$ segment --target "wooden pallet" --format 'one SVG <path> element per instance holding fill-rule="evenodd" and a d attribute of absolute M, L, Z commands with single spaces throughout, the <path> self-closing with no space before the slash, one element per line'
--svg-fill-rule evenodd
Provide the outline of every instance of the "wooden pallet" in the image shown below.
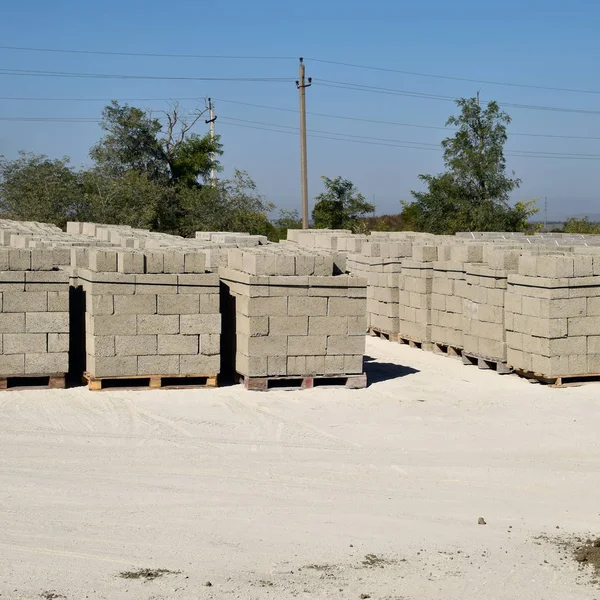
<path fill-rule="evenodd" d="M 298 390 L 311 389 L 315 387 L 343 387 L 351 389 L 356 389 L 365 388 L 367 384 L 366 372 L 362 374 L 352 375 L 306 376 L 266 377 L 251 377 L 238 374 L 239 379 L 247 390 L 256 391 L 268 391 L 274 389 L 287 389 Z"/>
<path fill-rule="evenodd" d="M 462 355 L 462 362 L 466 365 L 473 365 L 483 370 L 493 370 L 500 374 L 509 374 L 513 372 L 512 368 L 505 362 L 487 357 L 481 357 L 470 354 L 463 351 Z"/>
<path fill-rule="evenodd" d="M 34 388 L 57 389 L 65 389 L 66 385 L 66 374 L 63 373 L 48 375 L 47 374 L 41 375 L 36 374 L 28 375 L 17 375 L 0 377 L 0 390 L 13 390 Z"/>
<path fill-rule="evenodd" d="M 426 342 L 406 337 L 401 334 L 397 334 L 397 342 L 403 345 L 407 345 L 412 348 L 415 348 L 427 351 L 433 351 L 433 346 L 431 342 Z"/>
<path fill-rule="evenodd" d="M 433 353 L 444 355 L 449 357 L 458 358 L 462 357 L 463 351 L 461 348 L 454 346 L 446 344 L 441 343 L 433 342 Z"/>
<path fill-rule="evenodd" d="M 97 377 L 93 376 L 88 373 L 84 373 L 83 380 L 87 384 L 90 391 L 97 391 L 114 388 L 137 389 L 176 389 L 210 387 L 217 387 L 218 383 L 218 375 L 214 374 L 208 375 L 203 374 L 183 375 L 150 375 L 107 377 Z"/>
<path fill-rule="evenodd" d="M 369 334 L 373 337 L 378 337 L 385 340 L 394 342 L 398 342 L 398 333 L 392 333 L 384 331 L 374 328 L 369 328 Z"/>
<path fill-rule="evenodd" d="M 545 384 L 551 387 L 572 387 L 584 385 L 591 383 L 595 383 L 600 382 L 600 374 L 583 374 L 577 375 L 549 376 L 516 368 L 512 368 L 516 374 L 533 382 Z"/>

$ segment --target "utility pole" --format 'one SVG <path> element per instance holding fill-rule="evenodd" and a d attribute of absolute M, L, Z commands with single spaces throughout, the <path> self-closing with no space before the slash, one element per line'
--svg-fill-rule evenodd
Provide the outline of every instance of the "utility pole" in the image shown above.
<path fill-rule="evenodd" d="M 308 83 L 305 83 L 305 68 L 302 57 L 299 58 L 299 79 L 296 84 L 299 91 L 300 113 L 300 135 L 301 167 L 302 210 L 302 225 L 303 229 L 308 229 L 308 198 L 307 175 L 307 153 L 306 130 L 306 112 L 305 89 L 311 86 L 312 78 L 308 77 Z"/>
<path fill-rule="evenodd" d="M 208 106 L 210 113 L 210 118 L 207 120 L 205 120 L 205 123 L 210 124 L 210 133 L 211 139 L 214 143 L 215 135 L 215 122 L 217 118 L 214 113 L 214 106 L 212 102 L 211 98 L 208 98 Z M 215 156 L 212 152 L 210 156 L 213 164 L 211 171 L 211 183 L 214 185 L 216 182 L 216 173 L 214 165 Z"/>
<path fill-rule="evenodd" d="M 545 198 L 545 206 L 544 210 L 545 214 L 545 229 L 547 229 L 548 221 L 548 210 L 547 195 Z"/>
<path fill-rule="evenodd" d="M 477 101 L 477 105 L 480 106 L 480 91 L 477 91 L 477 96 L 476 94 Z"/>

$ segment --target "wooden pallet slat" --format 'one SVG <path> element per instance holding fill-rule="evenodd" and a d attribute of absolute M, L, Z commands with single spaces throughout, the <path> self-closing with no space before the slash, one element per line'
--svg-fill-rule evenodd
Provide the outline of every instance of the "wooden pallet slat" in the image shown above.
<path fill-rule="evenodd" d="M 246 389 L 252 391 L 267 391 L 275 389 L 287 389 L 298 390 L 311 389 L 315 387 L 344 387 L 350 389 L 359 389 L 367 387 L 367 380 L 366 373 L 352 375 L 300 376 L 256 377 L 245 376 L 238 373 L 239 381 L 241 381 Z"/>
<path fill-rule="evenodd" d="M 459 358 L 462 356 L 463 352 L 462 348 L 456 346 L 450 345 L 444 343 L 432 342 L 433 350 L 434 353 L 439 354 L 446 356 L 455 358 Z"/>
<path fill-rule="evenodd" d="M 384 331 L 376 328 L 369 328 L 369 335 L 372 337 L 378 337 L 385 340 L 394 342 L 398 342 L 398 334 Z"/>
<path fill-rule="evenodd" d="M 600 374 L 593 373 L 593 374 L 566 375 L 556 376 L 549 376 L 539 373 L 527 371 L 522 369 L 514 368 L 514 372 L 519 376 L 528 380 L 553 387 L 561 388 L 562 387 L 571 387 L 584 385 L 592 383 L 596 383 L 600 382 Z"/>
<path fill-rule="evenodd" d="M 461 356 L 463 364 L 476 366 L 480 369 L 485 370 L 492 370 L 500 374 L 509 374 L 513 372 L 512 368 L 505 362 L 488 357 L 477 356 L 463 351 Z"/>
<path fill-rule="evenodd" d="M 105 377 L 96 377 L 88 373 L 84 373 L 83 380 L 87 384 L 90 391 L 99 391 L 112 388 L 141 389 L 177 389 L 211 387 L 218 387 L 218 374 L 162 375 L 148 375 Z"/>
<path fill-rule="evenodd" d="M 3 376 L 0 377 L 0 390 L 14 390 L 33 388 L 58 389 L 66 389 L 66 373 L 59 373 L 57 374 L 35 374 Z"/>

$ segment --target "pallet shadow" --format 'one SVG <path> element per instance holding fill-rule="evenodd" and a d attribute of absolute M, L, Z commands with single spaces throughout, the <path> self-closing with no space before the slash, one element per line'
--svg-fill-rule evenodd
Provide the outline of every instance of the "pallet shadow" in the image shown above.
<path fill-rule="evenodd" d="M 376 362 L 372 356 L 364 355 L 364 370 L 367 376 L 367 384 L 370 385 L 419 373 L 419 370 L 409 366 L 399 365 L 394 363 Z"/>

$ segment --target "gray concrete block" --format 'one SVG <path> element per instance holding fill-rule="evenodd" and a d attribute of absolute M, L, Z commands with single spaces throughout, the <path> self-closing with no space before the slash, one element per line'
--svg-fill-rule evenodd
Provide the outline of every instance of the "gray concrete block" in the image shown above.
<path fill-rule="evenodd" d="M 180 315 L 138 315 L 135 317 L 137 324 L 137 334 L 176 334 L 180 332 Z"/>
<path fill-rule="evenodd" d="M 302 355 L 307 356 L 325 355 L 327 346 L 327 335 L 322 334 L 320 335 L 296 336 L 289 336 L 287 339 L 287 354 L 293 356 L 298 356 Z M 271 336 L 267 338 L 255 338 L 269 340 Z M 285 350 L 282 354 L 286 354 Z"/>
<path fill-rule="evenodd" d="M 220 346 L 221 338 L 220 334 L 200 334 L 200 354 L 207 356 L 212 356 L 220 354 Z"/>
<path fill-rule="evenodd" d="M 140 252 L 124 251 L 119 251 L 117 254 L 117 271 L 124 274 L 143 274 L 145 267 L 144 255 Z"/>
<path fill-rule="evenodd" d="M 359 374 L 363 373 L 363 353 L 356 355 L 344 355 L 344 374 Z"/>
<path fill-rule="evenodd" d="M 239 313 L 236 317 L 236 331 L 241 334 L 251 337 L 256 336 L 267 336 L 269 333 L 269 317 L 248 317 Z"/>
<path fill-rule="evenodd" d="M 220 296 L 217 292 L 213 294 L 200 294 L 200 314 L 218 314 L 220 311 Z"/>
<path fill-rule="evenodd" d="M 114 295 L 95 295 L 86 294 L 86 312 L 93 316 L 108 315 L 114 314 Z"/>
<path fill-rule="evenodd" d="M 199 314 L 200 304 L 199 295 L 195 294 L 182 294 L 172 295 L 158 294 L 158 305 L 157 314 L 176 314 L 180 315 L 191 314 Z"/>
<path fill-rule="evenodd" d="M 115 336 L 104 336 L 92 335 L 88 333 L 86 336 L 86 353 L 93 356 L 104 357 L 112 357 L 116 355 L 115 340 Z M 66 335 L 64 334 L 48 334 L 51 335 Z"/>
<path fill-rule="evenodd" d="M 115 350 L 117 355 L 126 356 L 132 356 L 153 355 L 157 354 L 157 335 L 115 335 Z"/>
<path fill-rule="evenodd" d="M 160 274 L 164 272 L 164 256 L 163 252 L 153 251 L 147 251 L 144 253 L 145 257 L 145 272 L 149 274 Z"/>
<path fill-rule="evenodd" d="M 45 333 L 35 334 L 11 333 L 3 333 L 3 353 L 7 355 L 12 354 L 42 353 L 47 351 L 47 339 Z"/>
<path fill-rule="evenodd" d="M 536 264 L 536 275 L 540 277 L 558 278 L 563 277 L 567 278 L 574 277 L 574 266 L 575 258 L 572 256 L 564 256 L 550 255 L 543 257 L 538 257 Z"/>
<path fill-rule="evenodd" d="M 200 355 L 182 355 L 180 358 L 180 374 L 185 375 L 211 375 L 220 373 L 220 356 L 216 355 L 212 356 Z"/>
<path fill-rule="evenodd" d="M 309 335 L 335 335 L 348 330 L 348 317 L 336 316 L 331 316 L 323 317 L 317 316 L 315 317 L 309 317 Z"/>
<path fill-rule="evenodd" d="M 67 373 L 69 369 L 69 355 L 67 351 L 60 353 L 29 353 L 25 354 L 25 374 L 40 374 L 56 374 Z"/>
<path fill-rule="evenodd" d="M 52 250 L 32 248 L 31 251 L 31 270 L 38 271 L 52 271 L 54 264 L 54 258 Z"/>
<path fill-rule="evenodd" d="M 366 315 L 358 316 L 348 317 L 348 327 L 347 331 L 348 335 L 366 334 L 367 328 L 367 319 Z"/>
<path fill-rule="evenodd" d="M 307 370 L 307 357 L 303 356 L 288 356 L 287 359 L 286 371 L 288 376 L 304 376 L 309 374 Z M 285 356 L 281 358 L 285 360 Z"/>
<path fill-rule="evenodd" d="M 38 271 L 30 271 L 25 273 L 25 292 L 68 291 L 69 281 L 69 272 L 59 270 L 46 272 Z"/>
<path fill-rule="evenodd" d="M 267 360 L 267 356 L 256 356 L 250 357 L 238 351 L 235 358 L 235 369 L 237 373 L 251 377 L 266 377 L 268 372 Z"/>
<path fill-rule="evenodd" d="M 25 362 L 25 354 L 19 355 L 0 355 L 0 376 L 20 375 L 24 374 Z"/>
<path fill-rule="evenodd" d="M 180 317 L 180 333 L 189 335 L 192 334 L 221 334 L 221 314 L 200 314 L 194 315 L 182 314 Z"/>
<path fill-rule="evenodd" d="M 321 375 L 325 373 L 325 356 L 306 356 L 306 368 L 305 375 Z"/>
<path fill-rule="evenodd" d="M 98 316 L 86 315 L 86 332 L 93 335 L 100 335 L 104 336 L 117 335 L 137 335 L 136 315 L 100 315 Z"/>
<path fill-rule="evenodd" d="M 48 297 L 48 312 L 69 312 L 69 291 L 60 292 L 58 291 L 47 291 Z"/>
<path fill-rule="evenodd" d="M 174 295 L 178 293 L 178 274 L 137 274 L 135 277 L 135 286 L 134 291 L 136 295 L 156 295 L 160 294 L 167 295 Z"/>
<path fill-rule="evenodd" d="M 357 354 L 363 355 L 365 351 L 365 336 L 363 335 L 352 336 L 340 335 L 330 335 L 327 340 L 327 355 L 336 355 Z"/>
<path fill-rule="evenodd" d="M 137 295 L 136 295 L 114 296 L 114 315 L 133 315 L 142 314 L 149 315 L 156 314 L 157 310 L 157 295 Z"/>
<path fill-rule="evenodd" d="M 428 262 L 437 260 L 437 246 L 418 246 L 413 246 L 412 259 L 418 262 Z"/>
<path fill-rule="evenodd" d="M 138 357 L 134 356 L 120 356 L 116 357 L 93 356 L 88 354 L 86 357 L 86 369 L 89 374 L 95 377 L 132 377 L 138 374 Z M 139 357 L 142 358 L 155 358 L 153 357 Z"/>
<path fill-rule="evenodd" d="M 285 317 L 269 317 L 269 335 L 308 335 L 308 316 L 287 316 Z"/>
<path fill-rule="evenodd" d="M 8 249 L 4 248 L 0 248 L 0 272 L 4 272 L 9 271 L 9 256 Z M 0 230 L 0 235 L 2 232 L 2 230 Z"/>
<path fill-rule="evenodd" d="M 28 249 L 18 249 L 10 248 L 8 252 L 9 271 L 31 271 L 31 251 Z"/>
<path fill-rule="evenodd" d="M 284 335 L 275 336 L 271 335 L 263 337 L 248 337 L 238 334 L 237 336 L 238 350 L 250 357 L 259 356 L 284 356 L 288 354 L 288 338 Z M 301 354 L 300 352 L 291 354 Z"/>
<path fill-rule="evenodd" d="M 205 254 L 198 252 L 187 252 L 184 256 L 184 273 L 196 273 L 200 274 L 205 272 L 206 268 L 206 258 Z"/>
<path fill-rule="evenodd" d="M 600 319 L 594 315 L 589 317 L 574 317 L 568 318 L 568 336 L 591 335 L 600 335 Z M 564 319 L 554 319 L 550 321 L 564 321 Z M 547 337 L 561 337 L 556 335 L 555 335 Z M 565 331 L 564 333 L 565 337 L 567 334 Z"/>
<path fill-rule="evenodd" d="M 25 324 L 27 333 L 69 333 L 69 314 L 60 312 L 52 313 L 33 312 L 25 314 Z"/>
<path fill-rule="evenodd" d="M 95 249 L 90 249 L 89 256 L 89 267 L 91 271 L 99 273 L 110 273 L 117 272 L 117 253 L 115 250 Z"/>
<path fill-rule="evenodd" d="M 48 308 L 48 298 L 46 292 L 3 292 L 3 313 L 32 312 L 47 312 Z"/>
<path fill-rule="evenodd" d="M 179 355 L 194 354 L 199 354 L 199 335 L 187 335 L 177 334 L 175 335 L 158 335 L 158 353 L 162 355 L 181 354 Z"/>
<path fill-rule="evenodd" d="M 268 376 L 286 376 L 288 373 L 287 366 L 288 362 L 288 358 L 284 355 L 282 356 L 267 356 L 267 372 Z"/>
<path fill-rule="evenodd" d="M 69 352 L 70 348 L 70 343 L 69 334 L 65 333 L 49 333 L 47 339 L 47 349 L 49 353 Z"/>
<path fill-rule="evenodd" d="M 343 355 L 330 355 L 325 357 L 325 375 L 344 375 L 344 368 L 345 368 Z"/>
<path fill-rule="evenodd" d="M 328 299 L 328 316 L 363 316 L 366 312 L 366 301 L 362 299 L 345 298 L 337 297 L 333 297 Z"/>
<path fill-rule="evenodd" d="M 180 359 L 179 355 L 157 355 L 155 356 L 143 356 L 137 357 L 137 371 L 138 375 L 180 375 Z"/>
<path fill-rule="evenodd" d="M 169 251 L 164 253 L 164 272 L 176 274 L 185 272 L 185 253 L 177 251 Z"/>
<path fill-rule="evenodd" d="M 254 297 L 240 296 L 236 298 L 236 307 L 237 311 L 244 315 L 252 317 L 257 316 L 287 316 L 288 297 L 282 297 L 256 298 Z"/>

